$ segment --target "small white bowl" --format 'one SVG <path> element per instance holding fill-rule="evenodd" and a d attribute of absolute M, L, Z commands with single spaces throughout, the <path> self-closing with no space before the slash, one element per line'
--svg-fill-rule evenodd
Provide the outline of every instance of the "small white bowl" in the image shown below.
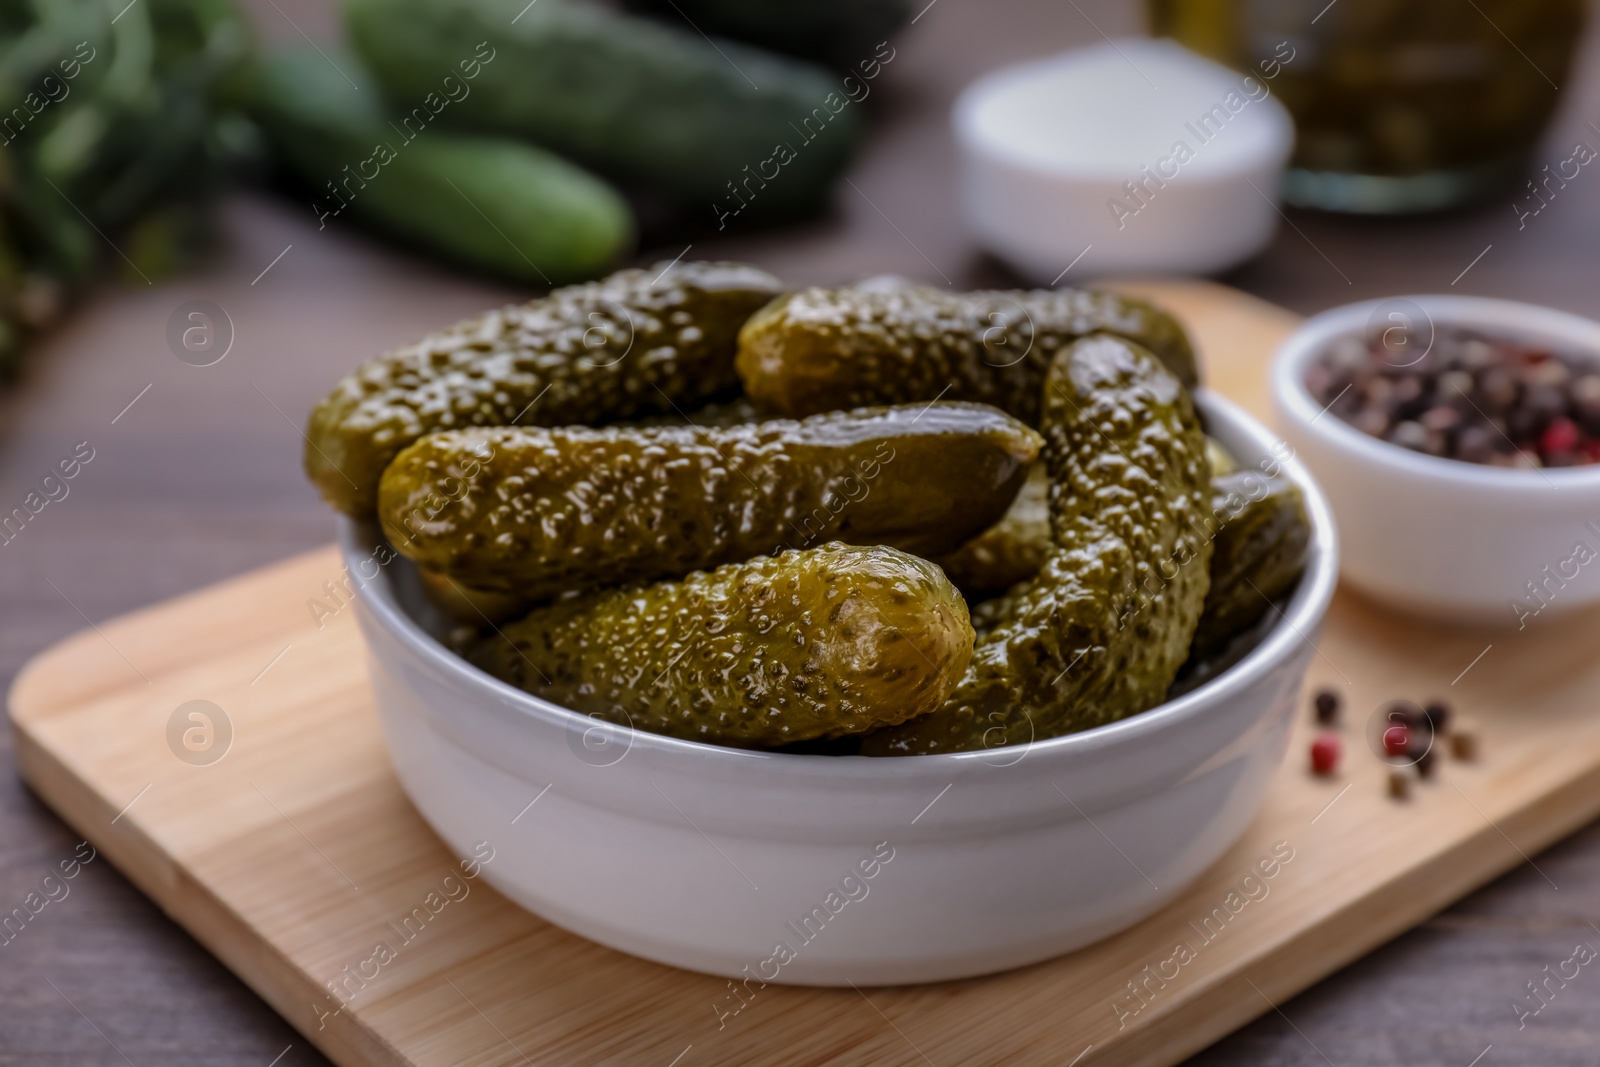
<path fill-rule="evenodd" d="M 1340 336 L 1366 336 L 1369 324 L 1414 322 L 1419 328 L 1465 327 L 1600 358 L 1600 323 L 1545 307 L 1478 297 L 1420 295 L 1346 305 L 1314 316 L 1284 342 L 1275 356 L 1271 382 L 1279 428 L 1327 494 L 1340 527 L 1344 579 L 1370 596 L 1410 611 L 1453 621 L 1521 626 L 1600 600 L 1600 561 L 1567 566 L 1580 542 L 1600 557 L 1600 466 L 1530 470 L 1499 468 L 1425 455 L 1379 440 L 1327 413 L 1306 387 L 1306 371 Z M 1528 583 L 1540 584 L 1546 593 L 1536 598 Z"/>
<path fill-rule="evenodd" d="M 1075 277 L 1114 273 L 1213 273 L 1247 260 L 1265 246 L 1277 229 L 1277 182 L 1294 144 L 1293 120 L 1272 95 L 1270 78 L 1231 71 L 1168 40 L 1129 38 L 1005 68 L 973 82 L 954 105 L 953 124 L 962 159 L 961 205 L 968 227 L 980 242 L 1035 284 L 1054 285 L 1072 264 Z"/>
<path fill-rule="evenodd" d="M 609 946 L 663 963 L 758 982 L 822 985 L 912 983 L 967 977 L 1050 958 L 1125 928 L 1164 906 L 1230 846 L 1251 822 L 1284 751 L 1300 683 L 1335 583 L 1336 550 L 1330 513 L 1304 469 L 1291 459 L 1281 469 L 1302 488 L 1314 531 L 1306 575 L 1284 612 L 1286 617 L 1241 663 L 1193 692 L 1133 718 L 1074 735 L 986 752 L 878 759 L 750 752 L 609 726 L 504 685 L 445 650 L 414 619 L 420 595 L 407 563 L 395 559 L 356 599 L 377 709 L 399 779 L 421 813 L 456 854 L 469 857 L 480 840 L 495 850 L 482 875 L 506 896 L 558 925 Z M 1238 409 L 1202 389 L 1198 398 L 1212 432 L 1246 463 L 1270 462 L 1275 439 Z M 341 541 L 353 572 L 370 554 L 374 534 L 345 521 Z"/>

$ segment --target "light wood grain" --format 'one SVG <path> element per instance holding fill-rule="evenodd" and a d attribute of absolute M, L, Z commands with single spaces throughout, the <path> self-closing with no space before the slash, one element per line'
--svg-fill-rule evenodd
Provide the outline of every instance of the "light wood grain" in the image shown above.
<path fill-rule="evenodd" d="M 924 987 L 848 991 L 766 988 L 721 1030 L 711 1004 L 726 993 L 723 981 L 640 961 L 584 941 L 519 910 L 477 881 L 466 899 L 450 904 L 342 1011 L 323 985 L 369 956 L 390 922 L 411 911 L 455 864 L 403 796 L 387 762 L 365 684 L 360 638 L 347 608 L 318 628 L 305 603 L 340 573 L 328 548 L 77 634 L 39 656 L 19 677 L 10 698 L 19 765 L 35 789 L 139 886 L 338 1064 L 666 1064 L 691 1047 L 682 1064 L 923 1064 L 922 1048 L 937 1048 L 944 1063 L 1173 1064 L 1583 824 L 1600 810 L 1600 665 L 1592 654 L 1593 614 L 1510 634 L 1431 628 L 1341 593 L 1320 637 L 1308 684 L 1338 688 L 1350 710 L 1343 775 L 1317 781 L 1303 769 L 1308 727 L 1302 721 L 1259 820 L 1231 852 L 1169 908 L 1132 930 L 1063 959 L 991 978 Z M 1476 764 L 1451 763 L 1403 805 L 1384 796 L 1384 766 L 1366 750 L 1358 726 L 1387 698 L 1445 694 L 1482 729 L 1484 758 Z M 1198 339 L 1211 381 L 1257 411 L 1263 362 L 1294 317 L 1222 286 L 1144 282 L 1143 289 L 1183 314 Z M 235 725 L 234 745 L 222 761 L 202 768 L 181 762 L 165 746 L 166 719 L 178 704 L 197 697 L 217 702 Z M 1244 874 L 1285 841 L 1294 858 L 1207 944 L 1191 926 L 1226 901 Z M 1181 940 L 1197 953 L 1131 1017 L 1128 982 L 1169 956 Z M 1492 642 L 1463 685 L 1451 683 Z"/>

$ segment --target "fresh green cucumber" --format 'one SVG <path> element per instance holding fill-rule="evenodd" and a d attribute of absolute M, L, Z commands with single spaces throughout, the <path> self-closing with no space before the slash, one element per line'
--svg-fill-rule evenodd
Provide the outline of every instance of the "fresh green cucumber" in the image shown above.
<path fill-rule="evenodd" d="M 617 179 L 714 216 L 722 227 L 730 216 L 789 216 L 817 208 L 848 161 L 859 137 L 858 113 L 839 78 L 820 68 L 729 41 L 710 41 L 686 25 L 680 28 L 560 0 L 345 0 L 347 35 L 401 113 L 420 105 L 461 62 L 485 57 L 469 95 L 442 111 L 441 122 L 523 136 Z"/>
<path fill-rule="evenodd" d="M 843 71 L 872 70 L 862 64 L 885 58 L 874 51 L 905 24 L 911 13 L 909 0 L 622 0 L 625 8 L 681 24 L 686 20 L 707 33 L 730 37 L 791 55 L 815 59 Z"/>
<path fill-rule="evenodd" d="M 382 107 L 375 81 L 348 54 L 290 50 L 266 58 L 254 73 L 248 91 L 249 109 L 284 157 L 314 189 L 313 207 L 322 226 L 346 212 L 404 241 L 479 269 L 528 283 L 546 285 L 589 278 L 602 273 L 632 247 L 633 228 L 626 202 L 600 179 L 541 149 L 511 140 L 460 136 L 435 127 L 430 107 L 392 121 Z M 453 85 L 471 86 L 457 76 Z"/>

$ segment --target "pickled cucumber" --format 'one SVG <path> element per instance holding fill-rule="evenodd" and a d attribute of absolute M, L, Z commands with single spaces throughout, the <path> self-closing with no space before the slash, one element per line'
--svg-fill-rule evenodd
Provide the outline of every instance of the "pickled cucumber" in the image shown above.
<path fill-rule="evenodd" d="M 1191 647 L 1191 660 L 1211 659 L 1221 653 L 1235 636 L 1249 629 L 1270 609 L 1271 603 L 1293 590 L 1303 573 L 1311 530 L 1299 489 L 1292 482 L 1243 469 L 1213 480 L 1210 518 L 1203 520 L 1208 528 L 1215 529 L 1210 586 Z"/>
<path fill-rule="evenodd" d="M 1188 660 L 1180 670 L 1180 678 L 1212 677 L 1228 664 L 1221 655 L 1240 635 L 1250 631 L 1276 601 L 1292 591 L 1303 571 L 1311 532 L 1299 489 L 1291 482 L 1238 469 L 1235 461 L 1213 438 L 1206 441 L 1213 472 L 1211 514 L 1200 519 L 1201 527 L 1213 541 L 1209 588 Z M 1037 574 L 1053 545 L 1046 498 L 1048 487 L 1041 465 L 1035 467 L 1013 505 L 1001 521 L 952 553 L 934 559 L 970 601 L 973 626 L 980 637 L 1004 620 L 1011 608 L 1002 593 Z"/>
<path fill-rule="evenodd" d="M 1052 545 L 1048 503 L 1049 480 L 1042 465 L 1034 467 L 1012 505 L 999 522 L 953 552 L 935 559 L 970 602 L 998 594 L 1038 573 Z M 1206 450 L 1213 479 L 1237 469 L 1237 462 L 1219 442 L 1207 436 Z M 978 626 L 980 611 L 974 606 L 974 625 Z M 1211 572 L 1217 573 L 1216 557 Z"/>
<path fill-rule="evenodd" d="M 380 475 L 396 454 L 426 433 L 466 426 L 594 424 L 694 406 L 737 385 L 732 363 L 736 333 L 745 319 L 782 289 L 776 278 L 753 268 L 727 263 L 687 263 L 620 271 L 600 281 L 558 289 L 541 298 L 488 313 L 373 360 L 342 380 L 311 414 L 304 455 L 306 472 L 331 504 L 358 519 L 374 512 Z"/>
<path fill-rule="evenodd" d="M 1075 341 L 1053 360 L 1044 389 L 1042 428 L 1046 441 L 1043 459 L 1052 481 L 1050 501 L 1055 546 L 1036 578 L 1001 599 L 1002 613 L 977 641 L 971 663 L 951 697 L 939 710 L 898 727 L 876 731 L 862 741 L 865 755 L 904 755 L 990 748 L 1057 736 L 1125 718 L 1160 703 L 1188 651 L 1208 588 L 1211 545 L 1194 524 L 1209 504 L 1209 471 L 1205 443 L 1188 391 L 1146 348 L 1103 333 Z"/>
<path fill-rule="evenodd" d="M 1038 434 L 993 407 L 962 403 L 939 403 L 830 413 L 799 421 L 777 420 L 729 427 L 487 428 L 430 434 L 400 453 L 382 476 L 378 511 L 385 533 L 401 554 L 470 586 L 542 599 L 595 586 L 679 575 L 781 549 L 814 547 L 832 540 L 896 546 L 922 555 L 950 550 L 999 519 L 1015 497 L 1042 443 Z"/>
<path fill-rule="evenodd" d="M 1040 570 L 1053 545 L 1048 504 L 1049 480 L 1043 465 L 1035 464 L 1011 506 L 998 522 L 952 552 L 933 559 L 970 601 L 998 594 L 1031 578 Z"/>
<path fill-rule="evenodd" d="M 481 641 L 470 657 L 482 670 L 570 709 L 623 725 L 696 741 L 745 747 L 764 747 L 855 733 L 929 712 L 943 703 L 971 657 L 973 637 L 963 600 L 935 565 L 894 549 L 831 543 L 815 550 L 789 551 L 690 575 L 679 581 L 593 592 L 545 606 Z"/>
<path fill-rule="evenodd" d="M 529 599 L 514 593 L 480 589 L 466 585 L 438 571 L 423 567 L 418 569 L 421 586 L 429 601 L 451 620 L 477 627 L 490 626 L 525 614 L 533 604 Z"/>
<path fill-rule="evenodd" d="M 628 421 L 622 425 L 642 428 L 667 426 L 676 427 L 725 427 L 760 421 L 765 417 L 746 396 L 738 395 L 730 398 L 710 402 L 696 408 L 649 416 Z"/>
<path fill-rule="evenodd" d="M 839 290 L 808 289 L 779 298 L 751 317 L 740 332 L 737 365 L 747 393 L 761 408 L 792 417 L 845 407 L 951 399 L 991 403 L 1033 425 L 1039 419 L 1042 381 L 1054 355 L 1078 336 L 1098 330 L 1125 336 L 1151 349 L 1186 386 L 1198 380 L 1193 352 L 1181 327 L 1171 316 L 1144 301 L 1107 294 L 1065 290 L 948 292 L 924 286 L 871 285 Z"/>

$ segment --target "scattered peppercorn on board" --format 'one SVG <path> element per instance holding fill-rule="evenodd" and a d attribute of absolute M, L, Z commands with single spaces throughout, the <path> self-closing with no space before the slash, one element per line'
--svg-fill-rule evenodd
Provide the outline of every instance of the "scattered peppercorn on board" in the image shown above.
<path fill-rule="evenodd" d="M 1342 591 L 1317 642 L 1306 694 L 1326 686 L 1342 694 L 1341 764 L 1328 778 L 1308 772 L 1313 720 L 1307 705 L 1261 815 L 1239 844 L 1167 909 L 1127 932 L 1055 961 L 991 977 L 925 987 L 829 990 L 767 987 L 741 1002 L 723 980 L 647 963 L 583 940 L 518 909 L 473 876 L 486 857 L 452 857 L 409 804 L 390 769 L 367 688 L 360 638 L 350 610 L 323 585 L 342 576 L 330 547 L 101 625 L 42 652 L 19 677 L 9 697 L 20 768 L 39 795 L 334 1061 L 346 1067 L 405 1065 L 621 1064 L 666 1067 L 717 1065 L 1173 1064 L 1346 964 L 1600 814 L 1600 662 L 1592 653 L 1597 614 L 1535 621 L 1524 631 L 1448 629 L 1400 617 Z M 1231 290 L 1201 282 L 1128 285 L 1174 309 L 1195 333 L 1212 386 L 1266 416 L 1265 362 L 1295 316 Z M 1389 797 L 1389 770 L 1367 746 L 1369 713 L 1395 698 L 1443 698 L 1477 729 L 1476 760 L 1444 759 L 1400 801 Z M 174 709 L 200 697 L 224 710 L 232 733 L 224 759 L 177 759 Z M 506 832 L 536 840 L 538 808 Z"/>

